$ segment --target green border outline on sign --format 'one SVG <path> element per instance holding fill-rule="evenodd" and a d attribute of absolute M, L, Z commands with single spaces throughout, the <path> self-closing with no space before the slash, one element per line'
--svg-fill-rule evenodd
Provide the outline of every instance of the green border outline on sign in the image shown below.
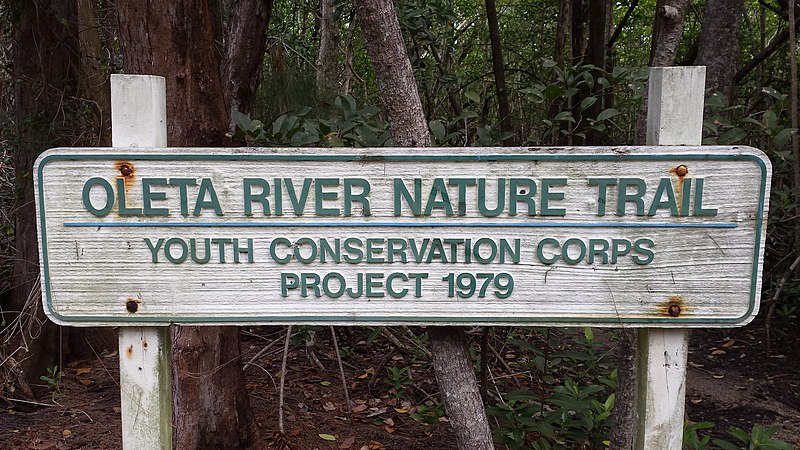
<path fill-rule="evenodd" d="M 758 276 L 761 236 L 763 232 L 767 171 L 766 163 L 754 154 L 718 154 L 702 153 L 646 154 L 520 154 L 456 155 L 320 155 L 257 154 L 253 153 L 233 154 L 172 154 L 98 153 L 89 155 L 64 154 L 46 155 L 38 162 L 38 181 L 40 234 L 42 242 L 42 273 L 46 308 L 50 315 L 66 323 L 111 323 L 122 326 L 129 324 L 135 326 L 142 325 L 196 324 L 257 323 L 269 324 L 324 323 L 377 324 L 400 323 L 416 324 L 423 323 L 485 323 L 510 325 L 523 323 L 533 325 L 542 323 L 571 325 L 576 324 L 652 324 L 691 325 L 718 324 L 735 326 L 749 319 L 755 308 Z M 45 221 L 43 171 L 46 164 L 53 161 L 122 160 L 177 161 L 296 161 L 331 162 L 406 162 L 410 161 L 433 162 L 570 161 L 660 161 L 676 159 L 690 161 L 748 161 L 757 163 L 761 170 L 761 177 L 756 224 L 749 307 L 745 314 L 737 318 L 613 318 L 561 317 L 557 318 L 537 317 L 514 318 L 476 317 L 463 318 L 451 317 L 401 316 L 381 319 L 377 317 L 344 315 L 338 316 L 288 316 L 226 317 L 201 317 L 181 316 L 179 320 L 166 319 L 162 316 L 64 316 L 53 310 L 49 274 Z"/>

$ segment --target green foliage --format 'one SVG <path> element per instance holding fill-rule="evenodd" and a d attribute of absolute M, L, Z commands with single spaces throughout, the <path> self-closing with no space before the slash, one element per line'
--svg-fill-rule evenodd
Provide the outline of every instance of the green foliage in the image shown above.
<path fill-rule="evenodd" d="M 320 118 L 311 107 L 306 106 L 292 112 L 280 115 L 268 126 L 258 120 L 252 120 L 244 114 L 234 112 L 232 117 L 238 128 L 232 137 L 246 140 L 249 145 L 308 147 L 318 146 L 335 147 L 377 147 L 388 145 L 391 141 L 387 124 L 378 117 L 379 109 L 371 106 L 358 107 L 353 96 L 338 96 L 335 102 L 336 114 L 330 118 Z"/>
<path fill-rule="evenodd" d="M 701 422 L 695 423 L 685 422 L 684 426 L 683 441 L 683 447 L 695 450 L 705 450 L 709 448 L 708 444 L 710 440 L 710 435 L 702 436 L 698 436 L 698 431 L 713 428 L 715 424 L 708 422 Z"/>
<path fill-rule="evenodd" d="M 608 438 L 611 424 L 610 417 L 615 402 L 616 371 L 608 368 L 602 362 L 606 354 L 595 341 L 593 331 L 586 327 L 581 333 L 566 332 L 564 336 L 550 329 L 528 336 L 509 334 L 509 342 L 527 355 L 527 367 L 545 384 L 544 389 L 552 390 L 552 394 L 539 393 L 526 389 L 513 391 L 504 396 L 503 401 L 487 409 L 487 413 L 497 419 L 500 425 L 495 431 L 495 441 L 512 449 L 527 448 L 543 449 L 560 448 L 606 448 L 601 446 Z"/>
<path fill-rule="evenodd" d="M 58 365 L 51 367 L 47 368 L 47 374 L 40 376 L 40 380 L 44 381 L 48 389 L 51 393 L 51 396 L 54 402 L 57 398 L 61 396 L 61 381 L 63 376 L 63 372 L 59 370 Z"/>
<path fill-rule="evenodd" d="M 429 402 L 429 404 L 422 404 L 418 405 L 415 412 L 410 413 L 411 418 L 420 423 L 424 426 L 427 434 L 431 434 L 444 416 L 445 414 L 443 402 Z"/>
<path fill-rule="evenodd" d="M 732 437 L 736 439 L 737 443 L 733 443 L 729 441 L 721 439 L 714 439 L 713 443 L 724 450 L 792 450 L 793 446 L 783 441 L 772 439 L 772 436 L 778 431 L 778 427 L 765 428 L 759 424 L 755 424 L 749 433 L 737 427 L 731 427 L 728 432 Z"/>

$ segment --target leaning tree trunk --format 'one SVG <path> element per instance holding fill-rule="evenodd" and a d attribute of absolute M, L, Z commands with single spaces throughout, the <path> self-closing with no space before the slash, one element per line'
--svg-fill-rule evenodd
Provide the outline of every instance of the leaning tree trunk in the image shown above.
<path fill-rule="evenodd" d="M 690 4 L 692 0 L 657 0 L 656 13 L 653 28 L 653 34 L 649 64 L 650 67 L 663 67 L 673 65 L 683 28 L 683 23 Z M 648 90 L 645 88 L 637 117 L 634 141 L 633 145 L 644 145 L 646 137 L 647 103 Z"/>
<path fill-rule="evenodd" d="M 319 35 L 320 43 L 318 58 L 316 62 L 316 86 L 318 98 L 323 104 L 332 105 L 333 101 L 339 90 L 339 84 L 338 80 L 339 70 L 339 54 L 338 50 L 339 36 L 339 23 L 334 21 L 334 0 L 321 0 L 321 9 Z"/>
<path fill-rule="evenodd" d="M 497 98 L 498 96 L 498 111 L 500 118 L 500 128 L 502 132 L 512 132 L 512 124 L 510 114 L 510 110 L 505 80 L 505 73 L 496 7 L 494 0 L 485 0 L 487 15 L 487 19 L 490 35 L 492 62 Z"/>
<path fill-rule="evenodd" d="M 15 211 L 15 249 L 13 273 L 8 303 L 1 305 L 9 327 L 5 332 L 14 331 L 22 336 L 21 351 L 12 356 L 21 366 L 5 368 L 19 370 L 19 381 L 26 395 L 31 395 L 28 384 L 39 381 L 40 376 L 46 374 L 46 368 L 59 364 L 59 328 L 47 319 L 41 307 L 41 294 L 39 282 L 39 261 L 34 200 L 33 163 L 45 149 L 59 145 L 69 145 L 69 126 L 74 125 L 75 109 L 70 100 L 78 96 L 79 56 L 77 6 L 75 0 L 25 0 L 17 3 L 19 8 L 13 39 L 14 78 L 20 81 L 14 85 L 14 111 L 18 137 L 14 154 L 17 205 Z"/>
<path fill-rule="evenodd" d="M 226 104 L 230 112 L 238 111 L 249 115 L 255 98 L 258 80 L 266 48 L 266 38 L 273 7 L 273 0 L 233 0 L 230 9 L 230 16 L 225 37 L 225 45 L 224 60 L 222 66 L 222 86 Z"/>
<path fill-rule="evenodd" d="M 383 106 L 389 119 L 391 133 L 395 144 L 399 146 L 429 146 L 431 142 L 421 103 L 395 11 L 391 0 L 358 0 L 356 4 L 367 50 L 376 74 Z M 435 374 L 443 400 L 460 449 L 484 449 L 493 448 L 491 433 L 481 399 L 474 372 L 466 347 L 466 336 L 462 328 L 441 328 L 431 327 L 429 332 L 431 341 Z"/>
<path fill-rule="evenodd" d="M 636 409 L 636 392 L 638 340 L 638 331 L 624 328 L 619 343 L 617 362 L 618 376 L 615 406 L 613 412 L 613 424 L 611 432 L 611 448 L 626 450 L 633 448 L 634 440 L 634 425 Z M 651 67 L 673 66 L 682 31 L 684 19 L 690 4 L 690 0 L 658 0 L 653 28 L 653 37 L 649 65 Z M 634 145 L 644 145 L 646 137 L 648 91 L 645 87 L 636 123 Z"/>
<path fill-rule="evenodd" d="M 145 4 L 135 0 L 117 0 L 117 6 L 126 72 L 165 76 L 167 89 L 168 141 L 171 146 L 223 146 L 228 125 L 228 115 L 223 94 L 219 63 L 214 45 L 211 18 L 206 0 L 178 0 Z M 175 327 L 173 340 L 174 442 L 178 449 L 212 448 L 219 449 L 240 449 L 252 445 L 258 434 L 249 406 L 240 359 L 238 331 L 236 327 Z"/>
<path fill-rule="evenodd" d="M 744 0 L 709 0 L 706 7 L 699 42 L 698 53 L 694 65 L 706 65 L 706 87 L 721 93 L 729 103 L 733 100 L 734 80 L 738 63 L 738 40 L 740 21 L 744 8 Z"/>

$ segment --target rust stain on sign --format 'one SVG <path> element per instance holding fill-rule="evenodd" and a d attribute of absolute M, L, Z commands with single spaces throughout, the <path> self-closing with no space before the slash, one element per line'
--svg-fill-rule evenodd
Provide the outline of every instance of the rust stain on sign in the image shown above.
<path fill-rule="evenodd" d="M 676 202 L 679 206 L 680 214 L 683 215 L 688 215 L 689 211 L 683 211 L 683 187 L 684 179 L 689 172 L 688 166 L 682 164 L 670 169 L 669 172 L 677 177 L 677 185 L 674 190 L 675 192 Z"/>
<path fill-rule="evenodd" d="M 685 302 L 683 296 L 679 295 L 673 295 L 665 302 L 658 304 L 659 316 L 678 317 L 685 315 L 687 311 L 687 307 Z"/>

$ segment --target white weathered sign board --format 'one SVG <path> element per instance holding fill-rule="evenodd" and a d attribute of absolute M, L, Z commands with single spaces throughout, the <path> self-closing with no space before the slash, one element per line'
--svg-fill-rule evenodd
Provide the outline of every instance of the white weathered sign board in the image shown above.
<path fill-rule="evenodd" d="M 666 327 L 736 326 L 751 321 L 758 309 L 771 168 L 767 156 L 749 147 L 616 147 L 612 148 L 310 149 L 51 149 L 37 160 L 35 172 L 45 306 L 51 320 L 72 325 L 244 324 L 285 323 L 382 324 L 525 324 Z"/>

